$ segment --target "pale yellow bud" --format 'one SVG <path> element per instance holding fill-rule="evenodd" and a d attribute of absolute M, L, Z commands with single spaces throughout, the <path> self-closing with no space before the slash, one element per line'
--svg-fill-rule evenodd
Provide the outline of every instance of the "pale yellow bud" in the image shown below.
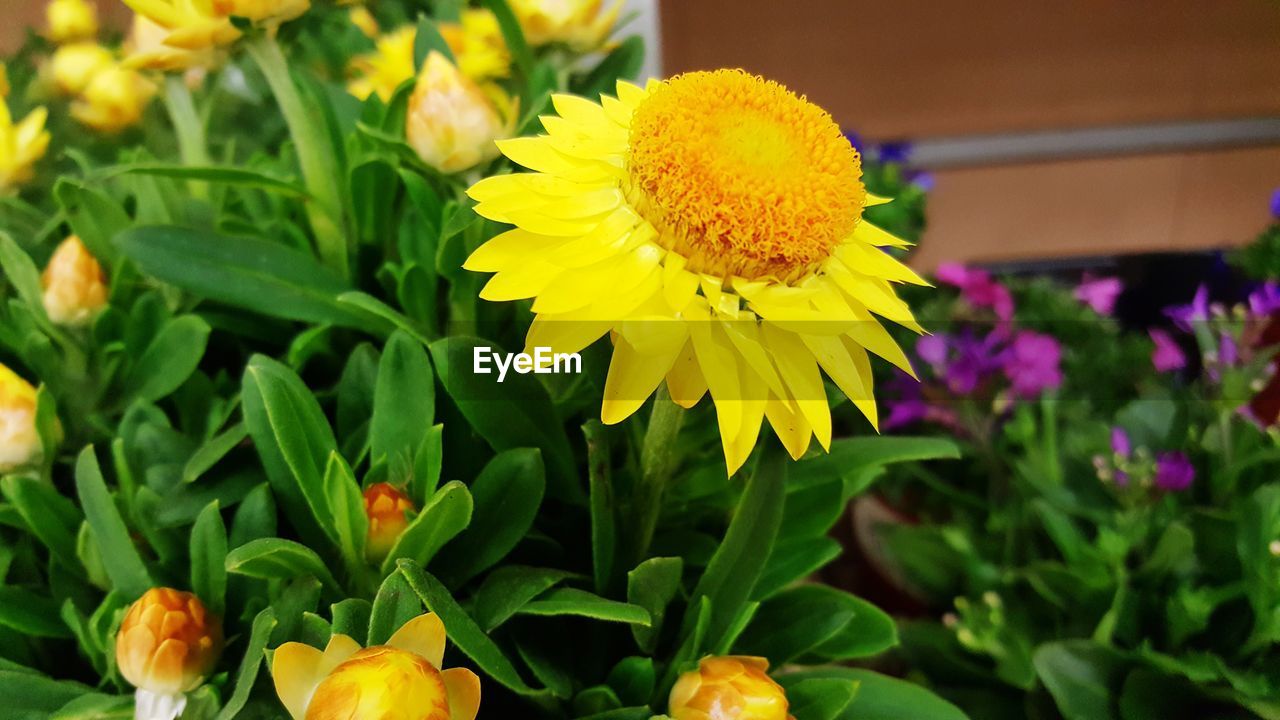
<path fill-rule="evenodd" d="M 697 670 L 682 674 L 673 687 L 670 695 L 668 714 L 673 720 L 788 720 L 788 702 L 783 688 L 767 675 L 768 663 L 764 658 L 736 656 L 704 657 Z"/>
<path fill-rule="evenodd" d="M 184 49 L 168 44 L 170 31 L 142 14 L 135 14 L 133 20 L 130 33 L 124 45 L 126 57 L 125 66 L 129 68 L 168 71 L 193 70 L 197 72 L 216 64 L 215 51 L 212 47 L 204 47 L 197 49 Z"/>
<path fill-rule="evenodd" d="M 76 42 L 59 47 L 52 55 L 49 62 L 49 74 L 58 92 L 69 96 L 78 94 L 87 87 L 92 78 L 99 72 L 112 66 L 115 61 L 111 51 L 95 42 Z"/>
<path fill-rule="evenodd" d="M 171 718 L 181 713 L 185 703 L 184 693 L 197 688 L 214 668 L 223 645 L 223 638 L 220 620 L 210 615 L 201 601 L 194 594 L 167 588 L 152 588 L 129 607 L 116 638 L 116 661 L 123 678 L 137 688 L 138 717 L 155 718 Z"/>
<path fill-rule="evenodd" d="M 91 255 L 77 236 L 71 235 L 60 244 L 49 261 L 41 277 L 44 290 L 42 300 L 46 314 L 56 324 L 77 327 L 89 324 L 107 304 L 108 292 L 105 275 L 98 261 Z"/>
<path fill-rule="evenodd" d="M 71 114 L 79 122 L 95 130 L 105 133 L 117 133 L 140 122 L 144 111 L 156 92 L 155 86 L 139 73 L 120 65 L 114 65 L 97 73 L 72 105 Z"/>
<path fill-rule="evenodd" d="M 589 50 L 600 46 L 612 31 L 623 4 L 622 0 L 615 0 L 605 9 L 603 0 L 510 0 L 510 6 L 519 21 L 528 42 L 533 45 L 564 43 L 578 50 Z"/>
<path fill-rule="evenodd" d="M 504 120 L 497 103 L 507 102 L 503 96 L 489 97 L 441 54 L 432 51 L 424 64 L 409 102 L 406 129 L 407 140 L 425 163 L 445 173 L 460 172 L 495 157 L 498 152 L 495 142 L 511 133 L 509 122 Z"/>
<path fill-rule="evenodd" d="M 87 39 L 96 36 L 98 29 L 96 6 L 86 0 L 51 0 L 46 7 L 47 35 L 50 40 L 56 43 L 61 43 Z"/>
<path fill-rule="evenodd" d="M 36 406 L 36 391 L 34 387 L 3 364 L 0 364 L 0 472 L 7 472 L 27 465 L 38 459 L 41 454 L 41 446 L 35 424 Z"/>

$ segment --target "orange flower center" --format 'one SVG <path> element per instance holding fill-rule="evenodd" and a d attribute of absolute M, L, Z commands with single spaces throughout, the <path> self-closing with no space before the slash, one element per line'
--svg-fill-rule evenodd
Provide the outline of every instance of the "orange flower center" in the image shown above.
<path fill-rule="evenodd" d="M 317 687 L 307 708 L 306 720 L 450 720 L 450 711 L 446 688 L 440 673 L 431 663 L 414 653 L 387 646 L 376 646 L 359 651 L 335 668 Z"/>
<path fill-rule="evenodd" d="M 690 271 L 751 279 L 796 280 L 817 267 L 856 228 L 865 200 L 859 156 L 828 113 L 778 84 L 736 69 L 682 74 L 661 85 L 635 109 L 630 126 L 630 150 L 625 187 L 630 202 L 656 227 L 663 246 L 686 257 Z"/>

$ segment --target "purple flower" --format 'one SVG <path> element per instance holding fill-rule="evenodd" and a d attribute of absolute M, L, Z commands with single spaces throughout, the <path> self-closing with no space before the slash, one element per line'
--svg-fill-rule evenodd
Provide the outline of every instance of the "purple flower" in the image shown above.
<path fill-rule="evenodd" d="M 1130 438 L 1125 430 L 1122 427 L 1116 426 L 1111 429 L 1111 446 L 1114 453 L 1118 456 L 1124 458 L 1128 458 L 1132 450 Z"/>
<path fill-rule="evenodd" d="M 1157 328 L 1153 328 L 1148 331 L 1149 335 L 1155 346 L 1151 358 L 1154 368 L 1161 373 L 1179 370 L 1186 367 L 1187 361 L 1186 357 L 1180 346 L 1167 331 Z"/>
<path fill-rule="evenodd" d="M 1273 192 L 1270 205 L 1271 213 L 1274 219 L 1280 220 L 1280 188 L 1276 188 Z"/>
<path fill-rule="evenodd" d="M 915 350 L 919 357 L 934 368 L 939 373 L 947 358 L 949 347 L 947 335 L 940 334 L 938 335 L 927 335 L 917 339 Z"/>
<path fill-rule="evenodd" d="M 846 138 L 850 143 L 852 147 L 861 154 L 865 146 L 861 137 L 856 131 L 846 130 L 844 134 Z"/>
<path fill-rule="evenodd" d="M 922 171 L 914 174 L 910 179 L 911 183 L 923 192 L 929 193 L 934 189 L 936 182 L 934 175 L 931 173 Z"/>
<path fill-rule="evenodd" d="M 1007 288 L 993 279 L 985 270 L 967 268 L 963 265 L 954 263 L 944 263 L 936 268 L 935 275 L 940 282 L 957 287 L 966 301 L 976 308 L 988 308 L 993 310 L 1002 323 L 1012 320 L 1014 310 L 1013 299 Z"/>
<path fill-rule="evenodd" d="M 1187 490 L 1193 483 L 1195 476 L 1195 469 L 1186 455 L 1180 452 L 1167 452 L 1158 456 L 1156 464 L 1155 485 L 1161 490 L 1168 492 L 1178 492 Z"/>
<path fill-rule="evenodd" d="M 1074 291 L 1074 295 L 1077 300 L 1087 305 L 1101 315 L 1109 315 L 1113 313 L 1117 298 L 1123 291 L 1123 282 L 1118 278 L 1113 277 L 1101 278 L 1094 278 L 1087 274 L 1083 280 Z"/>
<path fill-rule="evenodd" d="M 1057 340 L 1048 335 L 1029 331 L 1020 331 L 1014 336 L 1004 366 L 1004 371 L 1011 382 L 1012 389 L 1015 395 L 1025 398 L 1034 398 L 1047 390 L 1059 387 L 1062 381 L 1062 375 L 1060 367 L 1061 355 L 1061 347 Z"/>
<path fill-rule="evenodd" d="M 1273 280 L 1269 280 L 1258 287 L 1248 295 L 1248 304 L 1252 316 L 1260 318 L 1267 317 L 1280 310 L 1280 284 Z"/>
<path fill-rule="evenodd" d="M 878 155 L 881 162 L 902 164 L 908 161 L 912 151 L 912 143 L 903 141 L 901 142 L 891 142 L 881 143 L 878 147 Z"/>
<path fill-rule="evenodd" d="M 1222 366 L 1227 367 L 1231 367 L 1236 365 L 1240 359 L 1238 346 L 1233 336 L 1225 332 L 1220 334 L 1219 345 L 1219 361 Z"/>
<path fill-rule="evenodd" d="M 1208 288 L 1204 285 L 1200 285 L 1196 292 L 1192 302 L 1187 305 L 1175 306 L 1165 309 L 1165 315 L 1172 319 L 1177 327 L 1185 332 L 1193 332 L 1193 323 L 1204 322 L 1208 320 L 1210 316 L 1208 294 Z"/>
<path fill-rule="evenodd" d="M 989 333 L 986 337 L 979 339 L 969 329 L 965 332 L 951 339 L 952 356 L 944 369 L 944 379 L 949 391 L 959 395 L 967 395 L 975 391 L 982 381 L 1001 368 L 1003 360 L 1000 346 L 1001 338 L 996 332 Z"/>

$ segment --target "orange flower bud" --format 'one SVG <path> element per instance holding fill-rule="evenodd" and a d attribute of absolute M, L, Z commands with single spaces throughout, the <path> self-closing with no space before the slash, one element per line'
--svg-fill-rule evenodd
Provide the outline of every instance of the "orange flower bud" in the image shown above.
<path fill-rule="evenodd" d="M 41 453 L 40 441 L 35 427 L 36 391 L 34 387 L 7 367 L 0 363 L 0 472 L 10 471 L 28 464 L 37 459 Z"/>
<path fill-rule="evenodd" d="M 370 485 L 363 493 L 366 514 L 369 520 L 366 548 L 366 556 L 370 562 L 378 563 L 388 554 L 401 534 L 409 524 L 407 514 L 417 509 L 409 497 L 393 485 L 384 482 Z"/>
<path fill-rule="evenodd" d="M 697 670 L 684 673 L 675 684 L 669 698 L 669 716 L 674 720 L 788 720 L 788 702 L 782 687 L 767 675 L 768 663 L 764 658 L 738 656 L 704 657 Z"/>
<path fill-rule="evenodd" d="M 99 263 L 88 251 L 76 235 L 72 235 L 63 241 L 54 252 L 42 275 L 43 303 L 46 313 L 54 323 L 70 326 L 82 326 L 88 324 L 107 304 L 108 289 L 103 271 Z"/>
<path fill-rule="evenodd" d="M 124 618 L 116 640 L 116 661 L 123 677 L 137 688 L 138 717 L 157 718 L 175 718 L 185 706 L 185 693 L 198 687 L 212 670 L 222 649 L 223 639 L 220 620 L 210 615 L 201 601 L 194 594 L 167 588 L 153 588 L 132 604 Z"/>

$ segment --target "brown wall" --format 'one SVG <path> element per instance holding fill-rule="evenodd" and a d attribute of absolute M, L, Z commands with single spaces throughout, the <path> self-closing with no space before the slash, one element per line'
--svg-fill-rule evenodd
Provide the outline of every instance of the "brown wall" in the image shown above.
<path fill-rule="evenodd" d="M 664 64 L 667 73 L 737 65 L 779 80 L 828 108 L 842 124 L 872 139 L 914 139 L 1189 120 L 1280 116 L 1280 3 L 1275 0 L 1003 0 L 915 2 L 856 0 L 663 0 Z M 1265 221 L 1269 191 L 1280 184 L 1280 149 L 1270 148 L 1068 160 L 939 172 L 921 264 L 927 267 L 944 258 L 985 260 L 1220 245 L 1250 239 Z"/>

